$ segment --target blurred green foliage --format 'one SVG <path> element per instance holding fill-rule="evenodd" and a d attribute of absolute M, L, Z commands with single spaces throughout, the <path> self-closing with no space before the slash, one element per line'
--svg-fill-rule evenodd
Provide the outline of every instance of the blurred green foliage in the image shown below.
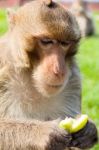
<path fill-rule="evenodd" d="M 99 130 L 99 12 L 95 13 L 94 14 L 94 18 L 96 30 L 95 32 L 95 36 L 89 37 L 81 40 L 78 56 L 77 54 L 77 60 L 79 64 L 82 76 L 82 109 L 83 113 L 85 113 L 89 115 L 96 124 L 98 128 L 98 132 Z M 99 144 L 98 144 L 91 150 L 99 150 Z"/>
<path fill-rule="evenodd" d="M 7 19 L 5 19 L 7 15 L 6 14 L 6 10 L 4 10 L 0 9 L 0 35 L 2 35 L 7 29 Z"/>
<path fill-rule="evenodd" d="M 94 17 L 96 29 L 96 35 L 88 38 L 82 39 L 81 43 L 80 41 L 80 46 L 78 55 L 77 56 L 77 60 L 79 64 L 82 75 L 82 86 L 83 84 L 82 93 L 82 98 L 83 100 L 82 105 L 82 109 L 83 113 L 87 113 L 92 119 L 96 124 L 99 131 L 99 14 L 98 12 L 94 14 Z M 4 10 L 0 10 L 0 35 L 2 35 L 7 29 L 7 19 L 5 19 L 6 17 L 6 11 Z M 99 144 L 98 144 L 91 150 L 99 150 Z"/>

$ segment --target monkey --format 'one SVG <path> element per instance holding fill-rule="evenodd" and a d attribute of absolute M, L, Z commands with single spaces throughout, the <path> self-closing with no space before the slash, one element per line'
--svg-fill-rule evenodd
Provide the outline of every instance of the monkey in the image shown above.
<path fill-rule="evenodd" d="M 0 150 L 66 150 L 78 148 L 83 149 L 91 148 L 98 140 L 97 128 L 93 122 L 89 120 L 84 128 L 78 132 L 72 134 L 59 128 L 59 122 L 67 116 L 70 117 L 75 117 L 81 113 L 81 81 L 80 72 L 78 66 L 76 62 L 75 56 L 78 50 L 79 40 L 80 42 L 81 34 L 77 22 L 74 16 L 60 4 L 55 3 L 51 0 L 35 0 L 22 6 L 14 13 L 9 12 L 9 28 L 6 34 L 0 38 Z"/>
<path fill-rule="evenodd" d="M 89 11 L 87 7 L 87 3 L 82 0 L 75 0 L 72 5 L 71 8 L 71 10 L 75 16 L 77 20 L 81 31 L 82 37 L 84 37 L 91 36 L 95 34 L 95 28 L 93 20 L 91 14 L 90 15 Z"/>

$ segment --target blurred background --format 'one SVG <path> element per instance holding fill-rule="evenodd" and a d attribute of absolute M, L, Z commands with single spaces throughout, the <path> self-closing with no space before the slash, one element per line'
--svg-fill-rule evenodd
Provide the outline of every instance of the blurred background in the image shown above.
<path fill-rule="evenodd" d="M 79 46 L 79 51 L 77 56 L 77 60 L 81 71 L 82 77 L 82 87 L 83 85 L 82 92 L 82 112 L 87 114 L 90 116 L 97 126 L 99 132 L 99 0 L 55 0 L 57 1 L 63 5 L 64 5 L 65 8 L 70 10 L 75 16 L 78 22 L 82 35 L 82 39 Z M 0 36 L 4 34 L 7 30 L 8 26 L 6 16 L 6 9 L 7 7 L 11 7 L 16 8 L 31 0 L 0 0 Z M 98 144 L 91 150 L 99 150 L 99 144 Z"/>

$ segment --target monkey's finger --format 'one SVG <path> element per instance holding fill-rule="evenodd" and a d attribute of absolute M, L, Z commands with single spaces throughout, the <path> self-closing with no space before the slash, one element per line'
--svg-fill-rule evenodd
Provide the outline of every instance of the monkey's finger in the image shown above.
<path fill-rule="evenodd" d="M 71 145 L 74 147 L 82 148 L 82 149 L 86 148 L 90 148 L 95 144 L 97 143 L 97 139 L 98 140 L 96 136 L 92 136 L 91 138 L 88 138 L 87 134 L 86 136 L 80 137 L 72 141 Z"/>

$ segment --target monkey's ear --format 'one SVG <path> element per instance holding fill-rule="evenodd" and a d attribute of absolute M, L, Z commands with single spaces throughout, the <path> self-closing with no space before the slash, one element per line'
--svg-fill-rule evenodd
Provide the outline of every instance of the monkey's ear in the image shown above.
<path fill-rule="evenodd" d="M 30 63 L 27 53 L 24 51 L 20 51 L 18 52 L 19 54 L 18 53 L 15 57 L 14 55 L 15 59 L 15 65 L 17 68 L 21 68 L 21 69 L 25 68 L 29 68 L 30 67 Z"/>
<path fill-rule="evenodd" d="M 15 11 L 9 8 L 7 8 L 7 16 L 9 25 L 11 29 L 12 29 L 15 24 L 16 20 L 16 15 Z"/>
<path fill-rule="evenodd" d="M 21 68 L 20 69 L 30 68 L 30 61 L 28 56 L 26 52 L 22 50 L 17 50 L 19 49 L 13 51 L 12 49 L 11 53 L 12 57 L 11 58 L 11 62 L 13 62 L 13 66 L 17 69 Z"/>
<path fill-rule="evenodd" d="M 52 0 L 43 0 L 46 5 L 49 6 L 52 4 Z"/>

